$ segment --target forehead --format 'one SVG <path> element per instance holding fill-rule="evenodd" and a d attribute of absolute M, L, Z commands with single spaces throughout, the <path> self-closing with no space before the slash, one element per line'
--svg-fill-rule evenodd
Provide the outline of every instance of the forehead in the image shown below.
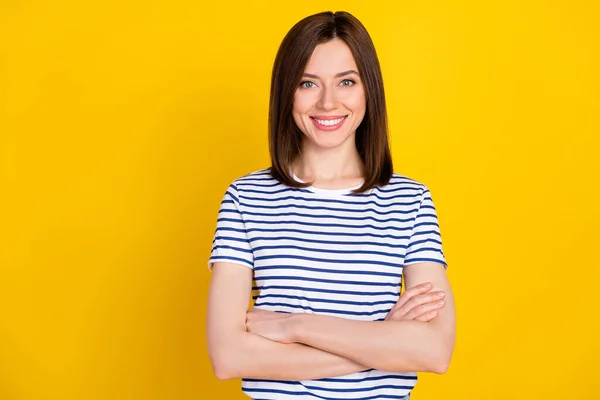
<path fill-rule="evenodd" d="M 358 71 L 357 66 L 351 51 L 345 42 L 339 39 L 333 39 L 333 40 L 317 45 L 310 58 L 305 70 L 306 73 L 315 74 L 322 77 L 331 76 L 351 69 Z"/>

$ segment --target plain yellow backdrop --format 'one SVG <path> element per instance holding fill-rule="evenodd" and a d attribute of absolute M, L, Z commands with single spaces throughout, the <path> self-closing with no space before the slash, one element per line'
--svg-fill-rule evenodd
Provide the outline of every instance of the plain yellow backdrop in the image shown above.
<path fill-rule="evenodd" d="M 291 26 L 304 16 L 324 10 L 349 10 L 363 22 L 373 37 L 383 67 L 396 171 L 428 184 L 438 209 L 451 280 L 456 294 L 458 327 L 456 352 L 449 372 L 443 376 L 422 374 L 413 399 L 501 400 L 600 399 L 600 330 L 598 326 L 599 161 L 600 109 L 598 1 L 320 1 L 286 2 L 113 1 L 31 1 L 0 2 L 0 400 L 243 399 L 238 381 L 220 382 L 212 374 L 205 345 L 205 311 L 209 272 L 206 267 L 219 203 L 226 187 L 236 177 L 268 166 L 267 113 L 271 66 L 280 41 Z"/>

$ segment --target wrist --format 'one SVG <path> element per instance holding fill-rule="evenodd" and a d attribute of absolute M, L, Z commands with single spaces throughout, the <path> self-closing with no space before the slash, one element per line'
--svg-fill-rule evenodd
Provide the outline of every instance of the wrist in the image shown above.
<path fill-rule="evenodd" d="M 291 343 L 299 343 L 301 342 L 303 326 L 303 321 L 306 314 L 300 313 L 296 314 L 293 314 L 285 320 L 285 324 L 284 328 L 286 332 L 287 337 Z"/>

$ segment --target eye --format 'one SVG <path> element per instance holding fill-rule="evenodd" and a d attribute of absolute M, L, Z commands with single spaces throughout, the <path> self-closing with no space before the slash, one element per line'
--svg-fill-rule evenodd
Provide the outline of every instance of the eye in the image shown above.
<path fill-rule="evenodd" d="M 352 80 L 350 79 L 346 79 L 342 81 L 341 80 L 340 85 L 348 87 L 353 85 L 356 83 Z"/>
<path fill-rule="evenodd" d="M 314 82 L 308 81 L 302 81 L 299 86 L 302 88 L 307 89 L 308 89 L 312 88 L 316 86 Z"/>

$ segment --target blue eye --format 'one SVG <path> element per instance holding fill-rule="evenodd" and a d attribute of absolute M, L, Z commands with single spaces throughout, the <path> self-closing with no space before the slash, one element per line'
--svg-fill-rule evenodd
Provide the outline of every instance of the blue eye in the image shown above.
<path fill-rule="evenodd" d="M 346 87 L 354 85 L 355 83 L 354 81 L 349 79 L 347 79 L 343 80 L 340 84 L 343 86 L 347 86 Z"/>
<path fill-rule="evenodd" d="M 304 81 L 300 83 L 300 87 L 302 88 L 309 89 L 315 86 L 314 82 L 308 81 Z"/>

